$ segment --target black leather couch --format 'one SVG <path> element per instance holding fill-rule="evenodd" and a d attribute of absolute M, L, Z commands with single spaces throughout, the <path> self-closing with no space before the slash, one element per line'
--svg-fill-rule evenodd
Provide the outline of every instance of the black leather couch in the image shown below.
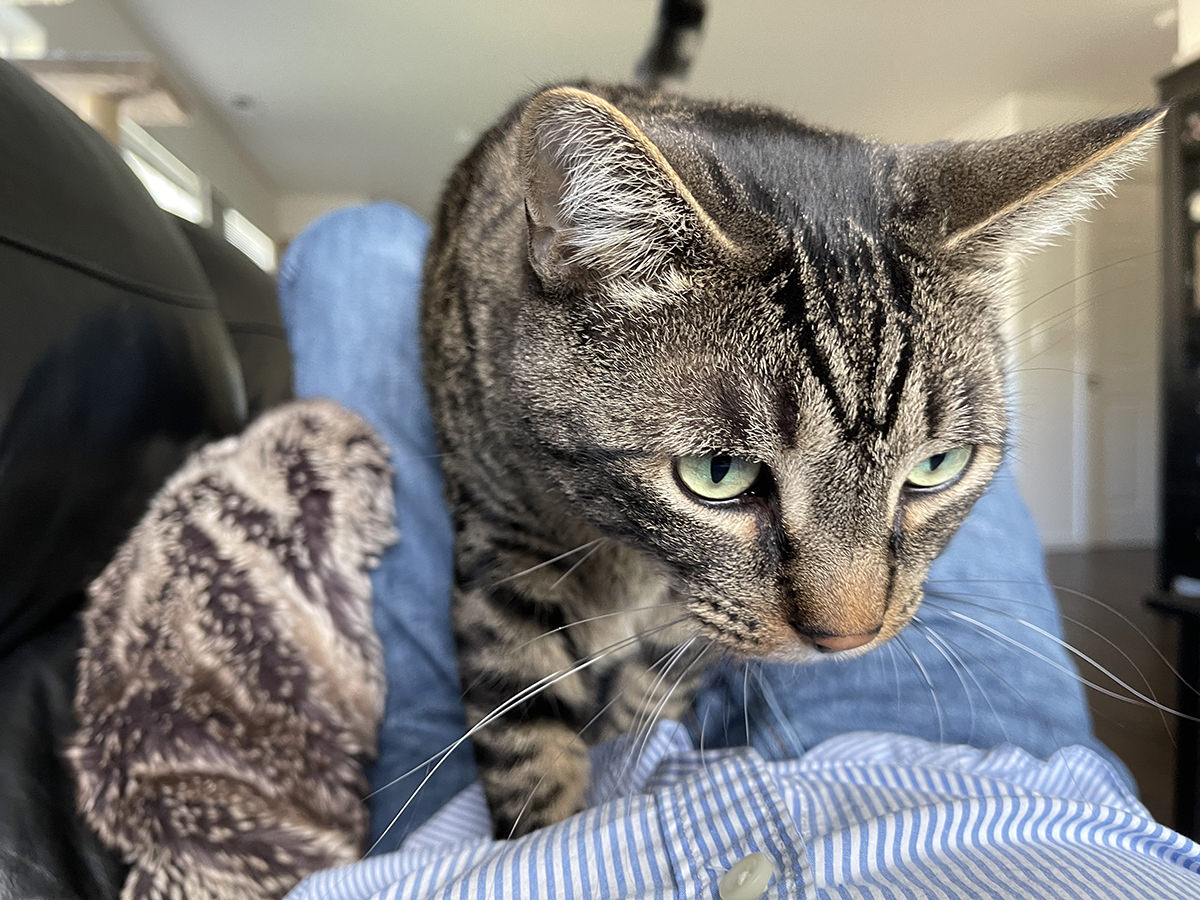
<path fill-rule="evenodd" d="M 254 413 L 291 395 L 290 363 L 271 278 L 210 231 L 175 219 L 159 209 L 109 144 L 28 78 L 0 59 L 0 898 L 113 898 L 119 894 L 123 865 L 101 847 L 74 812 L 72 787 L 59 751 L 74 726 L 71 708 L 79 633 L 75 620 L 88 582 L 103 568 L 156 489 L 196 444 L 239 430 Z"/>

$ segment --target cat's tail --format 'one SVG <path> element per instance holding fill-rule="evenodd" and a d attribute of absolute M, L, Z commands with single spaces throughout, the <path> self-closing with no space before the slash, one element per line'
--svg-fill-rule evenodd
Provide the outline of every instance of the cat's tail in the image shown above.
<path fill-rule="evenodd" d="M 637 66 L 635 80 L 640 86 L 655 90 L 676 89 L 685 82 L 700 44 L 705 8 L 705 0 L 663 0 L 655 33 L 649 46 Z"/>

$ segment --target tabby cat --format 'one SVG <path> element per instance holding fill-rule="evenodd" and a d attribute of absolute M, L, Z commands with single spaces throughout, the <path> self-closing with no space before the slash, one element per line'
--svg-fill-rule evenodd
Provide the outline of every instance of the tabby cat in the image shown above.
<path fill-rule="evenodd" d="M 984 142 L 889 146 L 815 128 L 768 108 L 691 100 L 629 87 L 553 86 L 521 102 L 485 135 L 450 180 L 427 261 L 423 329 L 427 374 L 456 528 L 455 623 L 469 724 L 501 717 L 472 737 L 498 838 L 522 834 L 580 810 L 589 776 L 585 744 L 630 729 L 648 710 L 680 718 L 703 665 L 725 653 L 789 661 L 864 652 L 896 635 L 915 614 L 927 568 L 990 482 L 1008 441 L 1000 298 L 1009 258 L 1060 232 L 1147 151 L 1163 112 L 1149 111 Z"/>

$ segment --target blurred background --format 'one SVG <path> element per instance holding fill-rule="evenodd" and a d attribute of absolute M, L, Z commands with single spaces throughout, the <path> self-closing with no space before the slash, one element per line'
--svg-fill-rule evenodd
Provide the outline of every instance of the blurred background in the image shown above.
<path fill-rule="evenodd" d="M 601 80 L 628 79 L 654 27 L 657 0 L 514 0 L 505 3 L 450 0 L 86 0 L 38 3 L 0 0 L 0 54 L 17 63 L 112 140 L 161 207 L 221 235 L 269 273 L 289 240 L 318 215 L 344 205 L 389 198 L 432 218 L 443 178 L 479 135 L 514 99 L 542 83 L 584 76 Z M 1177 620 L 1148 611 L 1144 601 L 1156 588 L 1156 548 L 1161 544 L 1164 455 L 1162 302 L 1164 165 L 1155 156 L 1065 240 L 1023 266 L 1009 323 L 1020 419 L 1016 461 L 1019 478 L 1049 550 L 1051 577 L 1072 592 L 1062 594 L 1070 642 L 1124 680 L 1174 706 L 1179 683 L 1162 659 L 1181 660 Z M 818 124 L 894 142 L 985 137 L 1155 104 L 1159 76 L 1192 60 L 1200 47 L 1200 0 L 810 2 L 798 0 L 712 0 L 688 90 L 698 95 L 766 102 Z M 1169 824 L 1195 795 L 1194 782 L 1178 783 L 1177 769 L 1196 748 L 1175 718 L 1093 693 L 1098 732 L 1132 767 L 1151 811 Z M 1113 686 L 1104 674 L 1084 663 L 1084 677 Z"/>

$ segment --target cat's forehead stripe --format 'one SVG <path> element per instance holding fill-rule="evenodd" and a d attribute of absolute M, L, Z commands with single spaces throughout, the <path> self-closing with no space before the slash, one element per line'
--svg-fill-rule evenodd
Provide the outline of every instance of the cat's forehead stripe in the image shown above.
<path fill-rule="evenodd" d="M 901 402 L 913 364 L 912 331 L 912 279 L 897 251 L 858 231 L 836 242 L 825 235 L 819 241 L 806 231 L 794 237 L 791 251 L 781 254 L 765 274 L 771 299 L 780 305 L 783 323 L 792 331 L 799 349 L 830 408 L 833 419 L 846 438 L 860 438 L 869 428 L 886 437 L 899 419 Z"/>
<path fill-rule="evenodd" d="M 794 331 L 801 351 L 807 357 L 809 369 L 816 379 L 830 405 L 833 417 L 842 430 L 850 430 L 849 416 L 835 382 L 828 359 L 823 348 L 817 339 L 806 293 L 803 288 L 798 264 L 783 276 L 782 283 L 774 290 L 773 299 L 782 305 L 784 323 Z"/>
<path fill-rule="evenodd" d="M 796 386 L 785 382 L 780 385 L 775 397 L 774 409 L 776 429 L 785 448 L 794 448 L 797 440 L 800 412 L 799 400 Z"/>

